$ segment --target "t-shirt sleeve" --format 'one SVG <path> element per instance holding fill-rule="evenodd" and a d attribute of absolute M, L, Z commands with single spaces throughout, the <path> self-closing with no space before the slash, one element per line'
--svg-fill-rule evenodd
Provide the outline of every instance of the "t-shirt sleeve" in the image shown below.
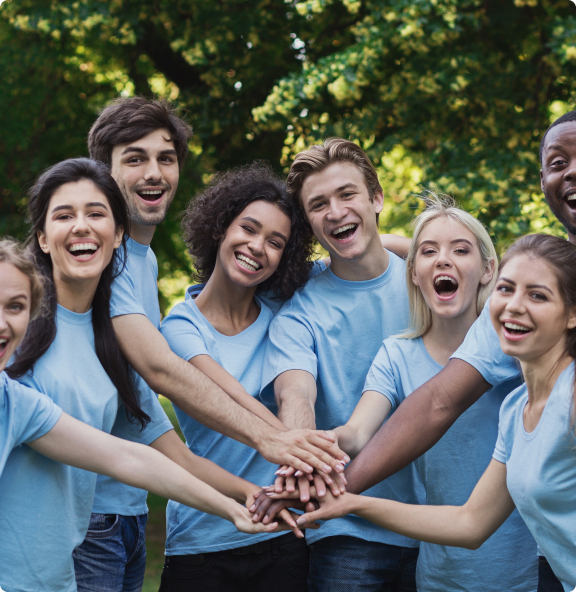
<path fill-rule="evenodd" d="M 115 278 L 112 284 L 112 294 L 110 304 L 110 314 L 111 318 L 132 314 L 141 314 L 147 316 L 142 305 L 136 296 L 135 284 L 130 274 L 129 270 L 125 267 L 120 275 Z"/>
<path fill-rule="evenodd" d="M 519 376 L 521 372 L 519 363 L 513 358 L 504 354 L 501 349 L 499 340 L 490 318 L 489 311 L 489 299 L 481 314 L 469 330 L 463 343 L 453 355 L 452 358 L 458 358 L 468 363 L 481 373 L 485 380 L 494 386 Z"/>
<path fill-rule="evenodd" d="M 176 306 L 163 321 L 161 327 L 161 331 L 168 343 L 171 349 L 180 357 L 187 361 L 196 356 L 201 355 L 209 355 L 205 342 L 198 327 L 194 322 L 187 310 L 189 303 L 185 302 Z"/>
<path fill-rule="evenodd" d="M 49 432 L 55 426 L 63 411 L 46 395 L 3 376 L 4 388 L 2 419 L 8 426 L 12 447 L 36 440 Z"/>
<path fill-rule="evenodd" d="M 363 393 L 367 391 L 373 391 L 383 394 L 390 402 L 394 410 L 400 405 L 401 401 L 399 396 L 392 363 L 385 343 L 383 343 L 378 352 L 368 372 L 364 386 Z"/>
<path fill-rule="evenodd" d="M 128 418 L 124 404 L 122 402 L 119 406 L 116 420 L 111 432 L 115 436 L 128 440 L 146 445 L 149 445 L 161 436 L 173 428 L 172 424 L 162 407 L 157 396 L 139 376 L 137 381 L 140 399 L 140 406 L 143 411 L 149 415 L 151 420 L 144 429 L 141 429 L 139 423 L 132 418 Z"/>
<path fill-rule="evenodd" d="M 502 403 L 499 413 L 498 435 L 493 456 L 494 459 L 505 464 L 507 463 L 513 444 L 518 408 L 522 414 L 526 398 L 524 394 L 526 391 L 526 385 L 521 386 L 509 393 Z"/>
<path fill-rule="evenodd" d="M 315 351 L 315 340 L 311 326 L 306 321 L 303 315 L 294 310 L 289 303 L 273 320 L 269 329 L 269 338 L 266 349 L 262 381 L 262 395 L 270 393 L 271 389 L 265 389 L 278 376 L 284 372 L 291 370 L 301 370 L 309 372 L 316 380 L 318 360 Z"/>

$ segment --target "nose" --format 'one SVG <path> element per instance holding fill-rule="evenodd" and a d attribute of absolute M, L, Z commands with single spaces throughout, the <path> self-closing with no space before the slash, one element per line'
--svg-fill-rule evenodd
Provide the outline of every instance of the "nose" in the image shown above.
<path fill-rule="evenodd" d="M 329 203 L 327 214 L 327 219 L 331 221 L 336 221 L 340 220 L 345 217 L 348 211 L 347 205 L 338 199 L 331 199 Z"/>
<path fill-rule="evenodd" d="M 72 232 L 75 234 L 85 234 L 89 233 L 90 229 L 87 217 L 83 214 L 79 214 L 76 218 L 73 225 Z"/>
<path fill-rule="evenodd" d="M 162 173 L 158 162 L 155 158 L 151 158 L 147 163 L 144 175 L 145 180 L 150 181 L 160 181 L 162 178 Z"/>
<path fill-rule="evenodd" d="M 264 237 L 259 234 L 252 236 L 248 244 L 249 248 L 254 255 L 259 255 L 263 254 L 264 250 Z"/>
<path fill-rule="evenodd" d="M 441 249 L 438 253 L 436 260 L 436 264 L 435 264 L 437 268 L 451 268 L 453 265 L 451 260 L 447 251 Z"/>
<path fill-rule="evenodd" d="M 512 295 L 507 301 L 506 306 L 506 310 L 511 313 L 518 314 L 522 314 L 525 312 L 524 299 L 524 295 L 520 290 L 516 290 Z"/>

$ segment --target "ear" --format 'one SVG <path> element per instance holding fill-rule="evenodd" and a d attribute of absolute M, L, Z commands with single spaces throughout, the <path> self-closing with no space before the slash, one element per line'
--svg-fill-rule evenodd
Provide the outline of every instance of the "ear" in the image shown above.
<path fill-rule="evenodd" d="M 495 268 L 495 261 L 492 259 L 490 259 L 486 266 L 483 274 L 480 279 L 480 284 L 485 285 L 489 283 L 492 279 L 494 274 Z"/>
<path fill-rule="evenodd" d="M 568 312 L 567 329 L 572 329 L 576 327 L 576 306 L 573 306 L 569 308 Z"/>
<path fill-rule="evenodd" d="M 412 281 L 415 286 L 419 286 L 419 283 L 416 275 L 414 266 L 412 266 L 411 277 Z"/>
<path fill-rule="evenodd" d="M 379 214 L 382 210 L 383 208 L 383 204 L 384 198 L 382 190 L 375 192 L 373 198 L 374 209 L 376 214 Z"/>
<path fill-rule="evenodd" d="M 122 242 L 122 239 L 124 234 L 124 230 L 123 226 L 118 226 L 115 231 L 114 246 L 115 249 L 119 248 Z"/>
<path fill-rule="evenodd" d="M 540 174 L 541 188 L 542 192 L 545 192 L 544 188 L 543 177 L 543 173 L 541 168 L 540 170 Z"/>
<path fill-rule="evenodd" d="M 43 231 L 38 231 L 37 234 L 37 238 L 41 249 L 44 253 L 48 254 L 50 251 L 48 243 L 46 239 L 46 237 Z"/>

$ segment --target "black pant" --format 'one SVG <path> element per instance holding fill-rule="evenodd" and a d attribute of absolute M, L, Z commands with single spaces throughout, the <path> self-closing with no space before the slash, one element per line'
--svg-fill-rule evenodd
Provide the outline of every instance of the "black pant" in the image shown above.
<path fill-rule="evenodd" d="M 296 538 L 294 534 L 290 533 L 245 547 L 230 550 L 194 555 L 166 556 L 159 592 L 306 592 L 309 557 L 305 540 Z"/>
<path fill-rule="evenodd" d="M 556 576 L 545 557 L 541 556 L 539 557 L 538 578 L 538 587 L 537 592 L 564 592 L 564 589 L 561 583 Z"/>

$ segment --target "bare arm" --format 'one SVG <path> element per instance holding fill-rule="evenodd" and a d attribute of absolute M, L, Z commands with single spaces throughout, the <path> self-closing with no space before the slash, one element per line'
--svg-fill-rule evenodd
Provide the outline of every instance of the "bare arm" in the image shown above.
<path fill-rule="evenodd" d="M 289 428 L 303 428 L 316 429 L 314 405 L 316 401 L 317 389 L 314 377 L 308 372 L 300 370 L 290 370 L 279 375 L 274 382 L 274 389 L 276 401 L 278 408 L 278 418 Z"/>
<path fill-rule="evenodd" d="M 455 546 L 476 549 L 494 533 L 508 517 L 515 507 L 506 485 L 506 465 L 493 459 L 464 506 L 442 506 L 410 505 L 388 500 L 348 494 L 335 498 L 328 494 L 323 498 L 319 498 L 320 509 L 298 519 L 298 523 L 303 525 L 308 520 L 321 520 L 339 517 L 351 513 L 366 519 L 380 526 L 408 537 L 436 544 Z"/>
<path fill-rule="evenodd" d="M 411 239 L 399 235 L 389 234 L 382 234 L 380 237 L 382 247 L 392 252 L 403 259 L 407 258 L 411 243 Z"/>
<path fill-rule="evenodd" d="M 280 431 L 287 431 L 288 429 L 276 416 L 259 401 L 247 393 L 243 386 L 217 362 L 208 355 L 198 355 L 188 361 L 206 375 L 240 405 L 265 421 Z"/>
<path fill-rule="evenodd" d="M 358 456 L 347 468 L 345 473 L 348 483 L 347 490 L 353 493 L 360 493 L 376 484 L 405 467 L 432 447 L 446 432 L 458 417 L 480 397 L 490 386 L 478 371 L 462 360 L 452 359 L 444 369 L 406 398 L 391 417 L 380 429 Z"/>
<path fill-rule="evenodd" d="M 44 436 L 30 443 L 30 447 L 56 461 L 106 475 L 134 487 L 145 489 L 163 497 L 171 499 L 205 512 L 219 516 L 234 523 L 236 527 L 246 532 L 267 532 L 274 529 L 254 524 L 248 511 L 233 500 L 223 495 L 195 477 L 157 451 L 149 447 L 131 442 L 112 436 L 85 424 L 63 413 L 54 428 Z"/>
<path fill-rule="evenodd" d="M 208 427 L 255 448 L 269 461 L 279 464 L 288 464 L 308 473 L 315 469 L 326 472 L 326 466 L 337 466 L 344 453 L 332 442 L 314 433 L 307 431 L 297 431 L 281 432 L 237 403 L 199 370 L 172 352 L 163 336 L 144 315 L 133 314 L 115 317 L 113 323 L 121 349 L 129 362 L 155 392 L 160 392 L 186 413 Z"/>
<path fill-rule="evenodd" d="M 362 396 L 350 418 L 346 424 L 338 427 L 333 430 L 336 434 L 338 446 L 353 458 L 357 456 L 361 450 L 365 447 L 373 436 L 382 425 L 389 413 L 392 407 L 391 403 L 386 397 L 379 393 L 374 391 L 366 391 Z"/>

